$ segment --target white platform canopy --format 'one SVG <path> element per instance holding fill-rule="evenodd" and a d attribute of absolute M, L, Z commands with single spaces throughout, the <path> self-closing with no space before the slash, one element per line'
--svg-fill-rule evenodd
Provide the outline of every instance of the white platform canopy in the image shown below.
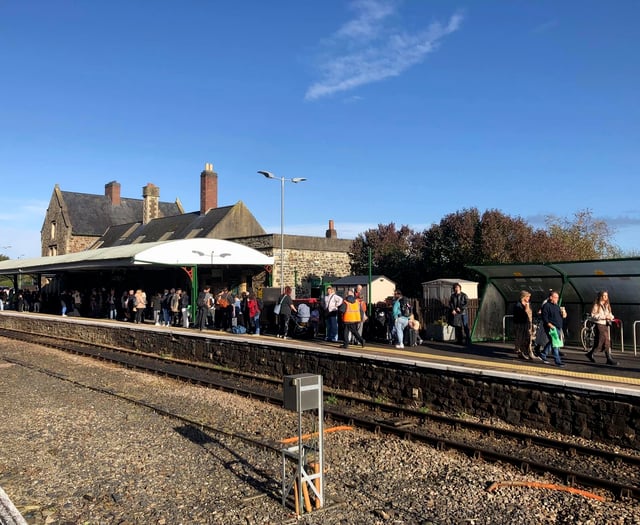
<path fill-rule="evenodd" d="M 202 238 L 132 244 L 84 251 L 57 256 L 0 261 L 0 274 L 31 273 L 40 273 L 70 270 L 92 269 L 112 267 L 129 267 L 145 265 L 172 266 L 260 266 L 273 265 L 274 259 L 244 245 L 226 240 Z"/>

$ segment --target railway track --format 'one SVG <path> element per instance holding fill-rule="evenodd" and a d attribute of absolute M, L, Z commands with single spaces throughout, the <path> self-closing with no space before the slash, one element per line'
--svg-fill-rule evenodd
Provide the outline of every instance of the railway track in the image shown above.
<path fill-rule="evenodd" d="M 461 417 L 453 417 L 428 412 L 423 409 L 400 406 L 348 393 L 325 388 L 325 416 L 334 422 L 354 425 L 379 434 L 388 434 L 428 444 L 442 450 L 456 450 L 479 459 L 512 464 L 524 472 L 551 473 L 569 486 L 579 486 L 608 491 L 613 497 L 640 499 L 640 455 L 617 452 L 607 448 L 581 445 L 569 439 L 563 439 L 486 424 Z M 42 336 L 14 330 L 5 330 L 3 336 L 45 346 L 192 383 L 199 384 L 274 404 L 282 404 L 282 380 L 270 377 L 258 376 L 205 364 L 182 361 L 168 357 L 49 336 Z M 149 403 L 128 399 L 130 401 L 212 432 L 225 433 L 225 431 L 182 418 Z M 250 436 L 234 435 L 261 447 L 279 450 L 280 444 L 257 440 Z M 39 370 L 65 380 L 65 374 L 59 371 Z M 8 360 L 18 365 L 27 366 L 17 360 Z M 80 385 L 97 390 L 103 390 L 87 385 Z M 119 395 L 109 391 L 103 391 L 111 395 Z"/>

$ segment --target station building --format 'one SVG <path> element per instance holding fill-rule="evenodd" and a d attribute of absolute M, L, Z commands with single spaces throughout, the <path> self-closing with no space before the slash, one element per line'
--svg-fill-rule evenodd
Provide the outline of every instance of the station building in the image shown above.
<path fill-rule="evenodd" d="M 54 187 L 41 232 L 41 251 L 43 258 L 82 252 L 89 258 L 90 251 L 140 244 L 197 239 L 225 240 L 245 246 L 268 258 L 270 264 L 250 265 L 246 272 L 230 274 L 219 271 L 227 265 L 212 252 L 207 265 L 199 259 L 200 281 L 210 283 L 212 287 L 251 288 L 258 289 L 264 286 L 280 286 L 280 250 L 284 246 L 284 284 L 294 286 L 297 296 L 311 296 L 320 290 L 319 284 L 350 274 L 349 253 L 352 241 L 348 239 L 339 239 L 331 219 L 324 237 L 284 235 L 282 244 L 280 235 L 267 233 L 242 201 L 226 206 L 218 206 L 218 175 L 208 162 L 200 175 L 200 210 L 186 213 L 179 199 L 172 203 L 160 201 L 160 188 L 151 183 L 143 187 L 141 200 L 121 197 L 121 185 L 116 181 L 107 182 L 103 195 L 85 194 L 60 190 L 58 184 Z M 52 274 L 52 261 L 34 264 L 30 268 L 46 268 L 47 277 Z M 169 286 L 182 281 L 182 277 L 178 271 L 168 282 Z M 21 271 L 26 271 L 26 262 L 21 262 Z M 112 280 L 116 277 L 110 269 Z"/>

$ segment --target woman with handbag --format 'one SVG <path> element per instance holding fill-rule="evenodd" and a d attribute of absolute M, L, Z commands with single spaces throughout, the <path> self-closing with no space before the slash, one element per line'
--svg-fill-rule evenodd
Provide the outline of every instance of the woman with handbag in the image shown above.
<path fill-rule="evenodd" d="M 593 304 L 591 312 L 591 318 L 595 324 L 597 331 L 597 336 L 595 346 L 585 355 L 591 362 L 596 362 L 593 356 L 594 352 L 598 350 L 605 353 L 606 359 L 606 364 L 611 365 L 617 365 L 617 362 L 612 359 L 611 352 L 610 327 L 614 318 L 609 301 L 608 291 L 599 291 Z"/>
<path fill-rule="evenodd" d="M 531 346 L 533 335 L 533 320 L 532 311 L 530 306 L 531 292 L 524 290 L 520 292 L 520 300 L 515 304 L 513 312 L 514 337 L 515 341 L 515 351 L 518 358 L 527 360 L 535 358 Z"/>
<path fill-rule="evenodd" d="M 277 314 L 278 322 L 278 330 L 277 337 L 279 338 L 288 339 L 288 328 L 289 322 L 292 312 L 297 312 L 291 297 L 292 290 L 290 286 L 286 286 L 276 305 Z"/>

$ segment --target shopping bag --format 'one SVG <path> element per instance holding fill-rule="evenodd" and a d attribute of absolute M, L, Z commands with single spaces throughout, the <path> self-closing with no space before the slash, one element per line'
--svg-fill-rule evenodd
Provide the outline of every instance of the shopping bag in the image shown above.
<path fill-rule="evenodd" d="M 551 341 L 552 347 L 555 348 L 559 348 L 563 346 L 564 344 L 556 328 L 554 327 L 549 330 L 549 334 Z"/>

